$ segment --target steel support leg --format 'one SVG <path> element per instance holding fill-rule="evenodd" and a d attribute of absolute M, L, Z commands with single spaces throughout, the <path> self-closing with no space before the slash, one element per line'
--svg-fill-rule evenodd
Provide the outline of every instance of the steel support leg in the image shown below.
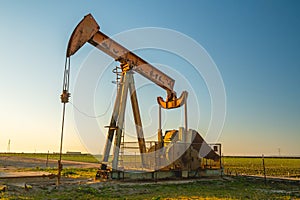
<path fill-rule="evenodd" d="M 134 74 L 130 73 L 128 74 L 129 82 L 129 88 L 131 100 L 132 107 L 133 113 L 134 118 L 135 122 L 136 129 L 138 142 L 139 144 L 139 148 L 143 166 L 145 163 L 145 159 L 146 147 L 145 142 L 142 125 L 139 108 L 138 101 L 136 93 L 135 85 L 133 75 Z"/>
<path fill-rule="evenodd" d="M 120 148 L 121 141 L 123 128 L 124 123 L 124 119 L 125 113 L 126 103 L 128 92 L 128 87 L 129 83 L 128 78 L 128 73 L 125 73 L 123 76 L 123 84 L 121 85 L 122 91 L 120 100 L 120 104 L 118 116 L 119 116 L 117 123 L 116 137 L 115 139 L 113 155 L 113 159 L 112 166 L 115 171 L 118 167 L 118 163 Z"/>
<path fill-rule="evenodd" d="M 104 150 L 104 155 L 102 161 L 103 162 L 108 162 L 110 152 L 112 143 L 113 141 L 114 134 L 117 127 L 116 128 L 116 123 L 118 120 L 119 114 L 120 100 L 122 93 L 122 87 L 124 79 L 122 75 L 120 82 L 120 87 L 118 87 L 118 89 L 114 105 L 114 107 L 110 123 L 107 136 L 106 142 Z"/>

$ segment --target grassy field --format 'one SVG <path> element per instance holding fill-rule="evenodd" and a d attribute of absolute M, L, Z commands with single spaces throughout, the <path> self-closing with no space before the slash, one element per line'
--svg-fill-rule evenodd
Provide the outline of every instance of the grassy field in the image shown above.
<path fill-rule="evenodd" d="M 45 186 L 39 187 L 33 186 L 32 189 L 25 191 L 12 186 L 11 185 L 7 192 L 1 192 L 0 199 L 147 199 L 151 200 L 166 199 L 170 200 L 175 199 L 231 199 L 296 199 L 300 199 L 299 184 L 291 183 L 270 182 L 266 184 L 261 180 L 251 179 L 243 177 L 233 177 L 235 178 L 211 180 L 202 180 L 185 183 L 166 182 L 157 184 L 153 182 L 143 183 L 115 183 L 99 183 L 80 185 L 63 185 L 58 188 L 54 186 Z"/>
<path fill-rule="evenodd" d="M 225 173 L 233 175 L 237 174 L 244 175 L 263 175 L 263 169 L 262 158 L 248 157 L 247 158 L 243 157 L 224 157 L 223 160 L 224 169 Z M 268 158 L 268 157 L 264 159 L 265 167 L 265 171 L 267 176 L 292 177 L 296 177 L 300 178 L 300 158 Z"/>
<path fill-rule="evenodd" d="M 262 158 L 254 157 L 224 157 L 222 160 L 225 174 L 232 175 L 263 175 L 263 171 Z M 266 176 L 292 177 L 300 177 L 300 158 L 271 158 L 265 157 L 265 162 Z M 101 160 L 101 156 L 95 156 L 88 154 L 75 155 L 67 154 L 63 154 L 61 159 L 65 160 L 85 162 L 97 163 Z M 0 156 L 19 156 L 24 157 L 46 159 L 48 154 L 34 153 L 0 153 Z M 49 154 L 48 159 L 58 160 L 59 156 L 58 154 Z M 127 159 L 126 156 L 124 160 L 133 160 L 129 155 Z M 52 169 L 47 169 L 50 171 Z"/>
<path fill-rule="evenodd" d="M 82 162 L 98 163 L 101 158 L 101 156 L 96 156 L 89 154 L 78 154 L 80 155 L 72 154 L 63 154 L 62 157 L 63 160 L 75 161 Z M 50 154 L 44 153 L 0 153 L 0 156 L 17 156 L 29 158 L 35 158 L 44 159 L 46 160 L 48 155 L 48 159 L 58 160 L 59 158 L 59 154 L 53 153 L 48 153 Z"/>

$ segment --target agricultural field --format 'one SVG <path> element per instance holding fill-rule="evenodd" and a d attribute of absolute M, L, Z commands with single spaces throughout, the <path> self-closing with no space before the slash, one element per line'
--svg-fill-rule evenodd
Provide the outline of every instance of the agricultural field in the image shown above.
<path fill-rule="evenodd" d="M 232 175 L 263 175 L 264 173 L 263 169 L 262 158 L 254 157 L 224 157 L 222 161 L 223 161 L 224 170 L 225 174 Z M 266 176 L 283 177 L 300 178 L 300 158 L 271 158 L 267 157 L 264 158 L 265 170 Z"/>
<path fill-rule="evenodd" d="M 31 158 L 44 159 L 46 162 L 47 156 L 49 160 L 58 160 L 59 158 L 59 154 L 57 153 L 48 153 L 50 154 L 44 153 L 0 153 L 0 157 L 12 157 L 10 156 L 19 157 Z M 101 158 L 101 156 L 96 156 L 89 154 L 62 154 L 62 158 L 63 160 L 74 161 L 83 162 L 98 163 Z"/>

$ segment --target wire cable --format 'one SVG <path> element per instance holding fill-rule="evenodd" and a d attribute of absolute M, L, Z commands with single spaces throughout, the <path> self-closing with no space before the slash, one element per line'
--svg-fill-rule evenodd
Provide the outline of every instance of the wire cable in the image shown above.
<path fill-rule="evenodd" d="M 71 102 L 69 102 L 75 109 L 76 110 L 80 113 L 87 117 L 92 118 L 98 118 L 102 117 L 107 114 L 111 106 L 112 102 L 110 102 L 109 106 L 107 108 L 104 113 L 94 116 L 88 114 L 82 111 L 76 106 Z"/>

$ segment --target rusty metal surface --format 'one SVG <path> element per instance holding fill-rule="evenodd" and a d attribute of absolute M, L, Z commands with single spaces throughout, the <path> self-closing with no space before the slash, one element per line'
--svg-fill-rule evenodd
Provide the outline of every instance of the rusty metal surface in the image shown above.
<path fill-rule="evenodd" d="M 190 130 L 192 133 L 192 144 L 193 148 L 197 150 L 198 151 L 200 156 L 206 158 L 206 159 L 219 160 L 221 155 L 218 155 L 206 142 L 203 138 L 197 131 L 193 130 L 190 129 Z"/>
<path fill-rule="evenodd" d="M 142 127 L 137 97 L 136 95 L 133 76 L 131 70 L 135 71 L 153 82 L 167 91 L 167 98 L 165 102 L 161 97 L 156 98 L 160 108 L 169 109 L 180 107 L 187 102 L 188 93 L 185 90 L 178 99 L 173 89 L 176 81 L 137 55 L 110 38 L 99 30 L 99 26 L 91 14 L 89 14 L 79 23 L 73 32 L 69 41 L 67 51 L 67 57 L 71 56 L 87 42 L 104 52 L 124 65 L 122 69 L 121 87 L 119 88 L 111 121 L 108 132 L 104 153 L 103 163 L 107 162 L 114 136 L 116 133 L 113 156 L 112 169 L 118 169 L 119 154 L 123 129 L 127 97 L 130 90 L 132 107 L 136 128 L 140 155 L 147 154 L 155 152 L 153 159 L 151 161 L 151 155 L 147 160 L 151 162 L 149 165 L 159 163 L 152 169 L 156 169 L 161 163 L 165 163 L 166 169 L 195 170 L 201 166 L 201 160 L 203 157 L 208 159 L 217 160 L 221 157 L 213 151 L 199 134 L 195 131 L 190 131 L 191 139 L 189 147 L 185 141 L 180 141 L 175 130 L 171 133 L 169 138 L 166 134 L 163 142 L 161 129 L 159 129 L 159 141 L 161 144 L 156 144 L 149 148 L 146 154 L 146 147 Z M 204 146 L 208 153 L 202 156 L 201 151 Z M 144 167 L 144 159 L 142 155 L 141 159 L 142 167 Z M 156 156 L 157 149 L 162 155 Z M 187 131 L 187 119 L 184 126 Z M 62 98 L 66 103 L 68 98 Z M 163 144 L 167 145 L 163 150 L 162 147 Z M 177 136 L 176 139 L 172 136 Z"/>
<path fill-rule="evenodd" d="M 171 109 L 181 107 L 184 103 L 185 105 L 186 99 L 187 101 L 188 92 L 186 91 L 184 91 L 179 98 L 175 98 L 171 99 L 168 101 L 164 101 L 162 97 L 157 97 L 157 101 L 160 106 L 165 109 Z"/>
<path fill-rule="evenodd" d="M 172 170 L 179 170 L 177 171 L 188 170 L 186 171 L 201 169 L 220 169 L 222 165 L 220 157 L 221 153 L 221 144 L 207 144 L 198 132 L 190 129 L 188 132 L 182 132 L 188 136 L 182 137 L 180 135 L 180 131 L 175 130 L 167 131 L 163 139 L 165 141 L 162 148 L 159 147 L 159 143 L 155 141 L 148 141 L 144 144 L 146 144 L 147 153 L 143 155 L 145 161 L 143 164 L 141 155 L 139 152 L 139 146 L 138 142 L 125 142 L 123 145 L 124 151 L 126 154 L 123 159 L 122 164 L 122 170 L 129 170 L 135 169 L 143 171 L 152 171 L 161 170 L 165 171 Z M 213 149 L 215 145 L 219 145 L 219 149 L 216 153 Z M 184 141 L 186 137 L 188 138 L 186 143 Z"/>
<path fill-rule="evenodd" d="M 135 71 L 142 75 L 146 78 L 152 81 L 161 87 L 167 90 L 172 91 L 174 86 L 175 80 L 170 77 L 153 66 L 143 59 L 118 43 L 110 38 L 102 32 L 99 31 L 88 41 L 97 48 L 114 58 L 116 60 L 122 63 L 128 63 L 131 68 Z"/>
<path fill-rule="evenodd" d="M 73 32 L 70 38 L 67 49 L 67 54 L 66 52 L 67 57 L 69 57 L 74 54 L 75 54 L 77 50 L 81 48 L 100 28 L 99 26 L 91 14 L 89 14 L 84 17 L 84 18 L 76 27 Z"/>
<path fill-rule="evenodd" d="M 100 27 L 99 26 L 91 14 L 85 16 L 83 20 L 79 23 L 73 32 L 69 41 L 67 52 L 67 57 L 68 57 L 76 53 L 77 50 L 81 47 L 87 42 L 88 42 L 107 54 L 112 57 L 116 60 L 122 63 L 128 63 L 132 69 L 158 85 L 172 93 L 173 93 L 173 89 L 175 80 L 170 77 L 153 66 L 143 59 L 138 56 L 109 37 L 103 33 L 99 31 Z"/>

